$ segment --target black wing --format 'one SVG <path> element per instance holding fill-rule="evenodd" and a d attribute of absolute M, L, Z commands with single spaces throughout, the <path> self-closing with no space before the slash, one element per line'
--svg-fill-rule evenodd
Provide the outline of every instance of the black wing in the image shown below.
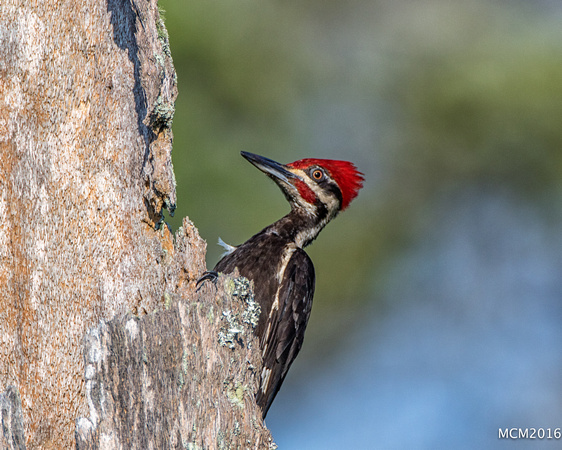
<path fill-rule="evenodd" d="M 294 252 L 287 265 L 277 293 L 277 297 L 269 313 L 269 317 L 265 324 L 265 329 L 260 337 L 260 342 L 263 354 L 263 366 L 261 377 L 260 388 L 256 396 L 257 404 L 261 407 L 264 419 L 292 363 L 296 357 L 302 346 L 305 331 L 311 311 L 315 281 L 314 267 L 308 255 L 298 247 Z"/>

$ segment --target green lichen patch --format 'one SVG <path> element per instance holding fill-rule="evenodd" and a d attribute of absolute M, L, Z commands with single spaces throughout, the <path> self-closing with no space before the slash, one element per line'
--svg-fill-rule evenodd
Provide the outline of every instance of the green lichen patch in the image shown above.
<path fill-rule="evenodd" d="M 164 298 L 164 306 L 166 310 L 169 310 L 171 306 L 172 301 L 172 297 L 169 292 L 165 292 L 163 296 Z"/>
<path fill-rule="evenodd" d="M 163 52 L 168 56 L 171 57 L 171 53 L 169 43 L 169 36 L 167 30 L 165 26 L 165 12 L 163 8 L 158 4 L 158 16 L 156 22 L 157 35 L 162 47 Z"/>
<path fill-rule="evenodd" d="M 232 280 L 232 296 L 235 297 L 246 303 L 246 307 L 242 314 L 242 318 L 243 322 L 249 324 L 254 328 L 258 325 L 261 310 L 260 305 L 256 302 L 252 288 L 252 283 L 247 279 L 243 277 L 239 277 Z"/>
<path fill-rule="evenodd" d="M 233 313 L 229 310 L 225 310 L 227 311 L 223 311 L 221 319 L 226 322 L 226 326 L 221 327 L 218 336 L 219 344 L 222 346 L 226 346 L 232 349 L 236 347 L 236 343 L 242 343 L 240 336 L 244 333 L 244 328 L 239 322 L 238 315 Z"/>
<path fill-rule="evenodd" d="M 172 128 L 173 119 L 175 112 L 175 104 L 171 102 L 167 99 L 160 95 L 159 95 L 156 100 L 151 113 L 150 117 L 150 121 L 152 129 L 157 132 L 165 128 Z"/>
<path fill-rule="evenodd" d="M 247 279 L 243 277 L 231 278 L 225 276 L 223 284 L 225 293 L 230 297 L 240 302 L 245 306 L 241 313 L 234 313 L 230 309 L 222 311 L 221 321 L 226 322 L 220 329 L 218 337 L 220 345 L 228 347 L 232 349 L 238 344 L 243 345 L 242 337 L 249 324 L 252 328 L 256 327 L 259 321 L 261 308 L 259 304 L 255 302 L 252 287 L 252 283 Z"/>
<path fill-rule="evenodd" d="M 225 381 L 226 394 L 230 402 L 234 405 L 240 408 L 244 408 L 244 396 L 246 389 L 243 385 L 238 383 L 234 383 L 234 385 L 232 381 Z"/>

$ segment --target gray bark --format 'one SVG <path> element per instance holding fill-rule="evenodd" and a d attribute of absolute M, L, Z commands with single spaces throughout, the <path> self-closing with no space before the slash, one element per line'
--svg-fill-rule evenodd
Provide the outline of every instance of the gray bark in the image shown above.
<path fill-rule="evenodd" d="M 253 374 L 238 356 L 226 357 L 215 336 L 217 324 L 193 313 L 208 307 L 217 313 L 225 308 L 211 292 L 195 294 L 195 281 L 205 269 L 205 244 L 187 218 L 175 238 L 162 220 L 163 209 L 174 210 L 176 197 L 171 155 L 176 78 L 166 34 L 154 0 L 104 0 L 27 2 L 20 0 L 4 0 L 0 5 L 0 355 L 0 381 L 3 446 L 21 449 L 23 435 L 28 448 L 73 448 L 77 435 L 79 446 L 97 448 L 109 441 L 130 449 L 131 443 L 174 442 L 214 448 L 221 438 L 226 447 L 245 446 L 240 442 L 267 443 L 270 436 L 259 419 L 251 428 L 247 423 L 255 414 L 248 403 Z M 246 387 L 243 410 L 227 401 L 229 379 Z M 199 410 L 190 401 L 201 397 L 193 388 L 209 382 Z M 199 356 L 184 374 L 184 357 L 196 348 Z M 223 362 L 215 367 L 203 354 Z M 228 434 L 237 424 L 242 431 L 237 435 Z M 97 360 L 93 348 L 101 350 Z M 192 385 L 190 379 L 205 380 Z M 133 340 L 131 329 L 139 330 Z"/>
<path fill-rule="evenodd" d="M 261 415 L 254 398 L 259 378 L 256 374 L 261 366 L 260 352 L 254 351 L 259 344 L 252 331 L 259 317 L 259 306 L 254 301 L 249 282 L 243 278 L 221 277 L 218 282 L 202 289 L 203 295 L 193 300 L 169 296 L 162 311 L 139 318 L 128 315 L 104 323 L 90 331 L 86 339 L 86 393 L 90 410 L 89 417 L 77 420 L 76 439 L 78 449 L 159 448 L 275 448 L 269 433 L 263 426 Z"/>
<path fill-rule="evenodd" d="M 15 386 L 9 386 L 4 394 L 0 394 L 1 429 L 0 442 L 3 449 L 12 449 L 16 450 L 25 449 L 25 438 L 24 434 L 21 401 L 19 393 Z"/>

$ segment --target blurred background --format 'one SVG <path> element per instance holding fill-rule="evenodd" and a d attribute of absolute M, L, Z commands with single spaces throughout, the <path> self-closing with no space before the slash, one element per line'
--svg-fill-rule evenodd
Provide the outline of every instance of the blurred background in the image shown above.
<path fill-rule="evenodd" d="M 365 173 L 366 185 L 349 209 L 328 226 L 308 250 L 318 272 L 315 302 L 304 346 L 265 421 L 280 449 L 334 449 L 338 448 L 429 449 L 561 448 L 562 440 L 499 440 L 498 428 L 562 428 L 562 2 L 555 0 L 416 0 L 373 1 L 359 0 L 162 0 L 179 87 L 172 154 L 178 187 L 178 209 L 169 223 L 175 231 L 187 214 L 208 242 L 208 267 L 213 267 L 222 252 L 217 238 L 235 246 L 288 212 L 288 205 L 276 186 L 238 154 L 243 149 L 286 163 L 306 156 L 351 160 Z"/>

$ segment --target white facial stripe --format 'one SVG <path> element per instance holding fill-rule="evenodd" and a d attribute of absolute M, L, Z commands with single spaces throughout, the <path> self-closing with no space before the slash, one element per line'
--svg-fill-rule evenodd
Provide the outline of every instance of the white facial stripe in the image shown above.
<path fill-rule="evenodd" d="M 295 237 L 295 242 L 298 247 L 302 248 L 316 238 L 318 234 L 324 227 L 337 213 L 340 207 L 339 201 L 336 196 L 328 192 L 326 192 L 301 169 L 293 169 L 292 172 L 296 174 L 308 187 L 315 195 L 318 200 L 326 206 L 328 212 L 325 218 L 314 227 L 301 232 Z M 294 196 L 295 200 L 302 209 L 313 216 L 317 213 L 317 206 L 301 199 L 299 193 L 293 188 L 295 192 Z"/>
<path fill-rule="evenodd" d="M 302 179 L 307 185 L 314 193 L 319 200 L 326 206 L 329 212 L 330 220 L 336 212 L 339 205 L 338 199 L 334 195 L 327 193 L 315 182 L 305 175 L 303 171 L 299 170 L 299 175 Z"/>
<path fill-rule="evenodd" d="M 294 202 L 298 204 L 302 208 L 310 214 L 313 215 L 315 212 L 315 206 L 303 200 L 301 202 L 301 197 L 299 192 L 297 188 L 292 185 L 288 184 L 289 189 L 293 192 L 292 197 L 293 195 Z M 308 176 L 303 170 L 299 169 L 290 169 L 299 179 L 310 187 L 309 182 Z M 315 194 L 317 192 L 313 191 Z"/>
<path fill-rule="evenodd" d="M 313 228 L 302 231 L 295 236 L 295 242 L 298 247 L 303 248 L 307 242 L 309 243 L 316 238 L 316 237 L 326 224 L 329 220 L 326 219 Z"/>

